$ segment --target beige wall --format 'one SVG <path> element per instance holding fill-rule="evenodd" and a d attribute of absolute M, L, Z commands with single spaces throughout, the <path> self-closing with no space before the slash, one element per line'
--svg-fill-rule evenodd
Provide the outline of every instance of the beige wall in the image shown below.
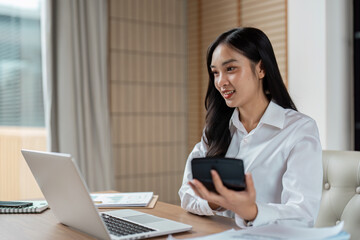
<path fill-rule="evenodd" d="M 186 74 L 186 21 L 185 14 L 186 1 L 182 0 L 112 0 L 110 4 L 110 76 L 111 98 L 111 115 L 113 134 L 113 146 L 116 177 L 116 191 L 152 191 L 160 196 L 159 200 L 174 203 L 179 203 L 177 192 L 181 184 L 186 157 Z"/>
<path fill-rule="evenodd" d="M 34 199 L 43 197 L 41 192 L 30 170 L 21 153 L 20 149 L 28 149 L 44 151 L 46 150 L 46 128 L 15 127 L 0 126 L 0 200 Z"/>
<path fill-rule="evenodd" d="M 179 203 L 177 191 L 180 186 L 186 159 L 193 146 L 200 140 L 205 118 L 204 100 L 208 83 L 207 71 L 205 64 L 207 46 L 221 33 L 236 26 L 253 26 L 264 30 L 272 41 L 282 74 L 285 80 L 287 75 L 286 58 L 286 0 L 263 1 L 259 0 L 111 0 L 110 6 L 110 70 L 111 114 L 113 133 L 113 144 L 116 178 L 116 191 L 153 191 L 160 196 L 160 200 L 173 203 Z"/>

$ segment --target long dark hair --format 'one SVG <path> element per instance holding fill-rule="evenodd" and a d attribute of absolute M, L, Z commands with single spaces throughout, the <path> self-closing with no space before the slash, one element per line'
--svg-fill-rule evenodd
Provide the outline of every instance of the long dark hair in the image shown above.
<path fill-rule="evenodd" d="M 257 64 L 261 59 L 262 63 L 261 66 L 265 71 L 265 76 L 263 79 L 263 91 L 269 101 L 272 100 L 282 107 L 297 110 L 285 86 L 280 73 L 271 43 L 266 35 L 260 29 L 250 28 L 235 28 L 221 34 L 209 47 L 207 53 L 207 66 L 209 77 L 208 89 L 205 100 L 205 107 L 207 111 L 206 117 L 205 134 L 205 141 L 208 146 L 207 156 L 212 157 L 216 156 L 220 157 L 225 155 L 230 144 L 231 138 L 229 127 L 229 121 L 233 113 L 234 109 L 227 106 L 225 101 L 214 85 L 214 77 L 210 68 L 213 53 L 217 46 L 221 44 L 225 44 L 230 47 L 239 52 L 246 57 L 253 63 Z"/>

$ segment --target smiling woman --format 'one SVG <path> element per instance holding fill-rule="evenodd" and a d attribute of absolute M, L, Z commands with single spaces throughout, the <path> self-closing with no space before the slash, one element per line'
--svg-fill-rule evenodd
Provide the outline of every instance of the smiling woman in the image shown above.
<path fill-rule="evenodd" d="M 230 140 L 230 133 L 228 129 L 228 122 L 233 112 L 234 107 L 246 108 L 242 113 L 242 123 L 248 125 L 249 121 L 258 122 L 270 100 L 275 100 L 281 107 L 297 110 L 289 95 L 283 82 L 277 63 L 271 43 L 265 34 L 260 30 L 253 28 L 238 29 L 233 29 L 219 36 L 210 46 L 208 50 L 207 61 L 209 80 L 208 88 L 205 103 L 207 112 L 205 132 L 209 147 L 208 156 L 213 156 L 225 154 Z M 230 63 L 234 64 L 235 61 L 228 62 L 227 58 L 232 58 L 237 59 L 238 64 L 242 64 L 240 71 L 244 76 L 236 80 L 231 81 L 238 86 L 234 90 L 240 92 L 236 95 L 241 95 L 240 99 L 252 99 L 252 103 L 246 105 L 238 103 L 234 105 L 227 105 L 228 101 L 222 101 L 223 97 L 219 92 L 219 86 L 216 82 L 216 74 L 213 74 L 213 63 L 220 61 L 220 64 L 226 63 L 227 68 Z M 248 113 L 253 115 L 252 119 L 246 118 Z M 218 119 L 217 114 L 224 116 L 224 119 Z M 223 85 L 221 89 L 226 89 Z M 229 87 L 228 83 L 225 87 Z M 250 109 L 253 113 L 249 113 Z"/>
<path fill-rule="evenodd" d="M 309 227 L 313 226 L 319 209 L 322 186 L 322 173 L 321 146 L 315 121 L 309 117 L 298 112 L 286 89 L 280 74 L 271 43 L 267 37 L 261 30 L 254 28 L 235 28 L 220 35 L 208 48 L 207 62 L 209 81 L 205 104 L 207 112 L 206 122 L 202 139 L 194 148 L 187 160 L 182 186 L 179 191 L 182 207 L 193 213 L 201 215 L 212 215 L 216 214 L 235 218 L 236 223 L 241 227 L 257 226 L 276 222 L 286 224 L 290 223 Z M 225 187 L 217 172 L 212 169 L 211 174 L 217 193 L 209 192 L 199 180 L 193 178 L 191 168 L 191 160 L 200 157 L 223 157 L 243 159 L 246 176 L 246 189 L 240 192 L 231 190 Z"/>

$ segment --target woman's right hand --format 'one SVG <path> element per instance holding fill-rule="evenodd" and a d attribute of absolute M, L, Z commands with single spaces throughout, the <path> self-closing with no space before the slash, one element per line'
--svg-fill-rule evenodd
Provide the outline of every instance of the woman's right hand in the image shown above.
<path fill-rule="evenodd" d="M 255 219 L 258 211 L 256 201 L 256 193 L 252 177 L 250 173 L 245 174 L 246 180 L 246 189 L 243 191 L 234 191 L 229 189 L 224 186 L 219 175 L 215 170 L 211 170 L 212 177 L 216 190 L 219 194 L 212 192 L 208 191 L 204 185 L 199 181 L 195 179 L 189 182 L 189 184 L 197 195 L 202 198 L 208 201 L 210 207 L 214 210 L 221 206 L 222 208 L 227 209 L 232 211 L 245 220 L 251 221 Z"/>

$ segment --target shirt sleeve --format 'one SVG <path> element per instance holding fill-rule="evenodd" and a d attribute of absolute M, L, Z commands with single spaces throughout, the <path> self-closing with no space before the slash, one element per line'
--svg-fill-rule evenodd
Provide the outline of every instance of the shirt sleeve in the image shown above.
<path fill-rule="evenodd" d="M 195 214 L 202 215 L 214 215 L 213 210 L 209 206 L 207 201 L 197 196 L 190 186 L 189 186 L 188 182 L 193 179 L 191 168 L 191 159 L 198 157 L 206 157 L 207 146 L 203 140 L 195 145 L 194 149 L 193 149 L 188 158 L 186 163 L 182 185 L 178 193 L 180 197 L 181 203 L 181 207 L 190 212 Z"/>
<path fill-rule="evenodd" d="M 322 191 L 322 180 L 323 176 L 322 161 L 322 150 L 319 138 L 318 130 L 315 121 L 311 119 L 303 124 L 300 128 L 293 132 L 297 136 L 296 140 L 288 144 L 290 151 L 286 163 L 286 170 L 282 178 L 282 183 L 283 189 L 281 195 L 281 203 L 269 203 L 257 202 L 258 210 L 258 215 L 251 225 L 256 226 L 277 222 L 283 224 L 287 224 L 311 227 L 314 225 L 319 210 Z M 238 226 L 245 228 L 249 226 L 236 214 L 235 219 Z"/>

